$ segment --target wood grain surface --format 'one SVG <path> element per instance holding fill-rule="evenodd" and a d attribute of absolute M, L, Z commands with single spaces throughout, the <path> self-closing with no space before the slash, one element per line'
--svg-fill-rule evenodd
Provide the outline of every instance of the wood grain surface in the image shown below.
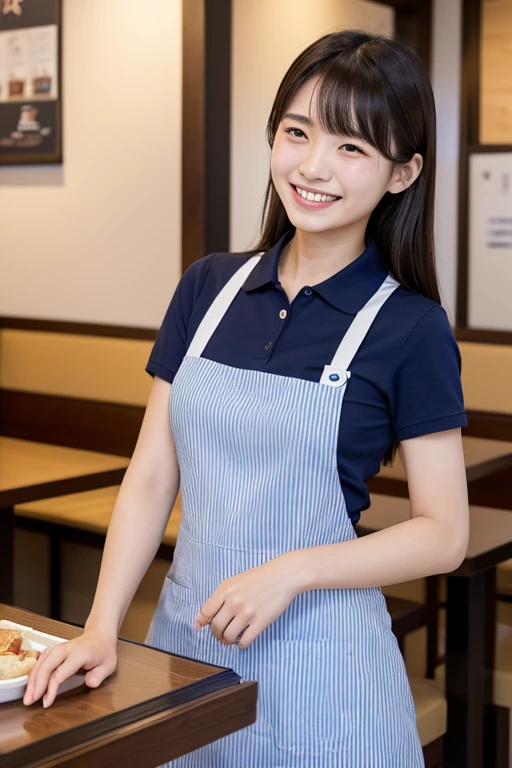
<path fill-rule="evenodd" d="M 229 724 L 224 723 L 215 693 L 225 690 L 224 703 L 229 704 L 229 690 L 238 701 L 241 727 L 255 720 L 255 694 L 250 685 L 241 695 L 238 676 L 232 671 L 165 653 L 137 643 L 118 641 L 118 665 L 116 671 L 98 689 L 88 689 L 84 686 L 59 696 L 51 707 L 45 710 L 40 701 L 27 708 L 21 700 L 0 705 L 0 768 L 19 768 L 33 764 L 39 766 L 67 764 L 51 761 L 74 752 L 89 756 L 83 765 L 91 765 L 91 750 L 100 749 L 110 755 L 108 764 L 112 766 L 112 750 L 122 749 L 123 759 L 127 759 L 123 739 L 129 735 L 140 745 L 141 728 L 159 729 L 159 725 L 174 718 L 183 726 L 189 723 L 188 716 L 203 707 L 201 731 L 187 729 L 179 735 L 179 749 L 197 748 L 199 742 L 208 743 L 208 737 L 218 738 L 233 729 L 237 710 L 231 710 Z M 38 630 L 69 639 L 80 635 L 81 629 L 0 604 L 0 618 L 28 625 Z M 212 721 L 206 716 L 210 710 L 216 714 Z M 171 751 L 167 742 L 167 761 Z M 129 764 L 143 766 L 143 762 Z M 168 725 L 167 734 L 172 734 Z"/>

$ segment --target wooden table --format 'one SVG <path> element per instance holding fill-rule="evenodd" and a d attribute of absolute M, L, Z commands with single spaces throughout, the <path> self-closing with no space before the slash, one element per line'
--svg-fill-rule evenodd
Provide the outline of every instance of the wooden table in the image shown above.
<path fill-rule="evenodd" d="M 4 437 L 0 437 L 0 601 L 11 605 L 13 600 L 14 506 L 20 503 L 120 484 L 129 462 L 128 458 Z"/>
<path fill-rule="evenodd" d="M 257 682 L 241 682 L 235 672 L 169 654 L 135 643 L 118 641 L 118 670 L 97 689 L 78 688 L 58 696 L 53 705 L 45 711 L 40 701 L 28 707 L 19 701 L 0 704 L 0 768 L 54 768 L 68 766 L 75 768 L 114 768 L 152 768 L 254 723 L 256 716 Z M 81 629 L 0 604 L 0 617 L 69 639 L 81 635 Z"/>
<path fill-rule="evenodd" d="M 489 476 L 512 466 L 512 443 L 503 441 L 490 440 L 481 438 L 462 436 L 467 480 L 468 484 Z M 371 493 L 376 493 L 404 497 L 408 496 L 406 471 L 398 452 L 392 466 L 382 466 L 378 474 L 366 482 Z"/>
<path fill-rule="evenodd" d="M 457 570 L 447 575 L 446 695 L 448 704 L 448 729 L 445 745 L 445 768 L 484 768 L 484 755 L 489 753 L 484 747 L 485 721 L 488 735 L 492 733 L 496 713 L 490 705 L 493 699 L 492 691 L 495 647 L 496 607 L 496 565 L 512 557 L 512 511 L 470 506 L 470 539 L 466 558 Z M 372 507 L 362 513 L 360 522 L 356 528 L 358 534 L 367 534 L 402 522 L 410 518 L 410 502 L 406 499 L 383 495 L 372 494 Z"/>

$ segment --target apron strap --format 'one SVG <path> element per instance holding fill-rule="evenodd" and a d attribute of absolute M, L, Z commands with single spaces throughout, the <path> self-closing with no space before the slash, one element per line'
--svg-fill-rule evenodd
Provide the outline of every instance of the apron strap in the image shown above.
<path fill-rule="evenodd" d="M 200 357 L 212 335 L 221 321 L 224 315 L 247 278 L 260 260 L 263 252 L 253 256 L 239 268 L 222 289 L 216 297 L 205 314 L 187 351 L 187 356 L 194 357 Z"/>
<path fill-rule="evenodd" d="M 401 284 L 389 274 L 377 291 L 355 317 L 336 352 L 330 365 L 326 365 L 320 382 L 332 386 L 341 386 L 346 380 L 349 367 L 358 350 L 367 334 L 377 314 L 385 302 Z"/>

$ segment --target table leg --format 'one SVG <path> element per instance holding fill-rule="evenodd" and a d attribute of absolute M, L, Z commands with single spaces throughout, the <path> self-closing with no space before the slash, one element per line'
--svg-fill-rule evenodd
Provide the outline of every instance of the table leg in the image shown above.
<path fill-rule="evenodd" d="M 445 742 L 445 768 L 484 768 L 484 722 L 485 702 L 487 698 L 486 651 L 489 647 L 490 637 L 486 627 L 486 586 L 488 589 L 488 576 L 484 572 L 465 578 L 448 575 L 446 659 L 446 694 L 448 706 L 448 727 Z"/>
<path fill-rule="evenodd" d="M 484 729 L 484 744 L 486 763 L 486 768 L 508 768 L 509 742 L 509 724 L 510 710 L 493 706 L 494 697 L 493 692 L 497 617 L 497 593 L 496 580 L 497 576 L 496 567 L 485 571 L 486 581 L 486 644 L 485 655 L 487 675 L 486 684 L 487 704 L 485 712 Z"/>
<path fill-rule="evenodd" d="M 0 508 L 0 603 L 12 605 L 14 601 L 14 586 L 13 582 L 14 558 L 14 507 Z"/>

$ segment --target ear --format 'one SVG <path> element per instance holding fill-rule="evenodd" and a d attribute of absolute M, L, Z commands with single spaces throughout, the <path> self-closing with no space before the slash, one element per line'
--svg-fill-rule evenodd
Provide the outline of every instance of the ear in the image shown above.
<path fill-rule="evenodd" d="M 418 177 L 423 167 L 423 158 L 419 153 L 415 153 L 408 163 L 397 164 L 392 173 L 388 186 L 387 191 L 393 194 L 402 192 L 414 183 Z"/>

